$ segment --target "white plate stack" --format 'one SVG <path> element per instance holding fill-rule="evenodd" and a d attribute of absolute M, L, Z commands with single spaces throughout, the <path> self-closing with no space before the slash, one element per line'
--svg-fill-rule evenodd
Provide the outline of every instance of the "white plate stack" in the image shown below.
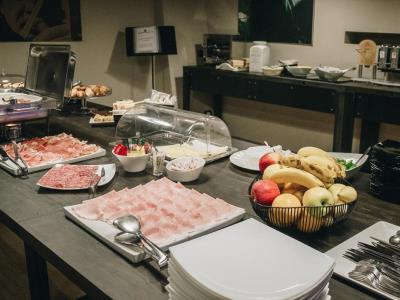
<path fill-rule="evenodd" d="M 334 266 L 334 260 L 326 255 L 271 228 L 253 219 L 244 221 L 210 234 L 170 248 L 169 275 L 167 289 L 171 300 L 192 299 L 200 300 L 225 299 L 244 299 L 249 300 L 272 299 L 308 299 L 329 300 L 328 285 Z"/>

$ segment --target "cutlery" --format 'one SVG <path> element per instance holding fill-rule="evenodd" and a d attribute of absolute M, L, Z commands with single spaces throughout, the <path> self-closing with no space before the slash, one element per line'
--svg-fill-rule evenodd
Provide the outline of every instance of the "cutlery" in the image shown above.
<path fill-rule="evenodd" d="M 159 257 L 155 255 L 152 251 L 145 247 L 141 242 L 140 238 L 135 234 L 124 232 L 119 232 L 114 238 L 114 240 L 118 243 L 125 245 L 127 245 L 133 247 L 136 252 L 143 253 L 143 252 L 150 256 L 153 260 L 158 261 Z"/>
<path fill-rule="evenodd" d="M 126 245 L 133 246 L 137 252 L 143 252 L 147 250 L 146 248 L 138 244 L 140 242 L 140 238 L 136 235 L 130 233 L 124 232 L 120 232 L 115 235 L 114 240 L 118 243 Z M 148 251 L 149 253 L 147 254 L 151 255 L 151 253 L 152 252 Z"/>
<path fill-rule="evenodd" d="M 141 241 L 146 248 L 153 253 L 151 257 L 156 260 L 160 268 L 166 266 L 168 262 L 168 256 L 155 244 L 143 235 L 140 229 L 141 225 L 139 221 L 135 216 L 131 215 L 127 215 L 118 218 L 113 221 L 113 225 L 123 231 L 123 232 L 130 233 L 137 236 Z"/>
<path fill-rule="evenodd" d="M 98 178 L 96 182 L 89 187 L 89 193 L 91 196 L 91 198 L 94 198 L 95 197 L 98 185 L 101 180 L 105 175 L 105 170 L 103 166 L 101 169 L 101 174 L 99 178 Z"/>
<path fill-rule="evenodd" d="M 23 175 L 24 173 L 23 168 L 17 162 L 17 161 L 7 154 L 7 153 L 4 149 L 4 148 L 0 146 L 0 154 L 2 157 L 3 161 L 5 161 L 9 160 L 17 167 L 19 171 L 18 175 Z"/>
<path fill-rule="evenodd" d="M 27 165 L 23 159 L 20 155 L 17 143 L 13 140 L 12 142 L 14 153 L 15 160 L 16 162 L 21 161 L 22 165 L 21 170 L 22 174 L 20 175 L 27 175 L 28 173 L 28 169 Z"/>
<path fill-rule="evenodd" d="M 359 165 L 358 164 L 363 158 L 365 156 L 371 151 L 372 147 L 370 145 L 364 152 L 360 158 L 354 163 L 355 166 Z"/>
<path fill-rule="evenodd" d="M 367 259 L 358 262 L 354 270 L 349 273 L 349 275 L 351 278 L 364 283 L 373 287 L 377 289 L 396 296 L 400 296 L 400 277 L 392 274 L 386 266 L 380 263 L 373 260 Z"/>
<path fill-rule="evenodd" d="M 400 230 L 395 233 L 397 234 L 392 235 L 389 239 L 389 243 L 396 246 L 399 245 L 400 245 Z"/>

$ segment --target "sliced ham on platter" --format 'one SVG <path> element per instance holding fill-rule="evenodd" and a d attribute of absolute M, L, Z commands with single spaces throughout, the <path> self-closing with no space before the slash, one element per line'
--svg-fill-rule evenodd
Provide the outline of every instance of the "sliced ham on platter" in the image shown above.
<path fill-rule="evenodd" d="M 112 224 L 113 220 L 121 216 L 130 214 L 136 216 L 140 220 L 142 227 L 142 232 L 148 237 L 159 245 L 165 245 L 170 244 L 175 241 L 182 240 L 199 233 L 212 228 L 233 216 L 237 216 L 244 213 L 244 210 L 228 203 L 221 199 L 215 198 L 192 189 L 185 188 L 182 184 L 174 182 L 166 178 L 163 178 L 158 180 L 152 181 L 144 185 L 139 185 L 131 189 L 126 188 L 120 191 L 112 191 L 99 197 L 85 201 L 81 204 L 72 207 L 72 212 L 77 216 L 81 218 L 90 220 L 101 221 Z"/>
<path fill-rule="evenodd" d="M 48 136 L 41 138 L 35 138 L 23 141 L 17 145 L 20 155 L 28 166 L 29 168 L 52 163 L 66 161 L 75 158 L 95 153 L 101 148 L 94 144 L 89 144 L 85 141 L 82 141 L 72 136 L 65 133 L 63 133 L 53 136 Z M 10 157 L 14 157 L 14 152 L 12 144 L 8 144 L 3 147 Z"/>

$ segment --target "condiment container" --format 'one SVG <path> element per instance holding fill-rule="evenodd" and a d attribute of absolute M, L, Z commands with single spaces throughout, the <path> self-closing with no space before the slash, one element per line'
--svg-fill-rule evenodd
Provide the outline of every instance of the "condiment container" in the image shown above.
<path fill-rule="evenodd" d="M 270 48 L 265 41 L 254 41 L 254 45 L 250 48 L 249 63 L 249 71 L 252 72 L 262 72 L 262 67 L 269 64 L 270 56 Z"/>

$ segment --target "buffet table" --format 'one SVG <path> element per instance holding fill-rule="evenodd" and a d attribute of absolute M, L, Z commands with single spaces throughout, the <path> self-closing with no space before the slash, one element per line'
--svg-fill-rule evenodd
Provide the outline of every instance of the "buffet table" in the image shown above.
<path fill-rule="evenodd" d="M 380 123 L 383 122 L 400 125 L 399 115 L 400 111 L 400 88 L 374 85 L 360 82 L 349 82 L 335 83 L 317 80 L 281 76 L 277 77 L 264 76 L 258 73 L 223 71 L 207 66 L 184 66 L 183 71 L 183 108 L 190 111 L 190 99 L 192 90 L 208 93 L 213 96 L 213 111 L 216 116 L 221 117 L 223 112 L 223 97 L 234 97 L 280 105 L 321 112 L 334 114 L 333 151 L 340 152 L 352 152 L 352 146 L 354 122 L 355 118 L 361 118 L 362 124 L 360 142 L 360 152 L 364 151 L 367 147 L 379 141 L 379 131 Z"/>
<path fill-rule="evenodd" d="M 18 179 L 1 170 L 0 175 L 1 200 L 0 205 L 0 220 L 24 241 L 31 295 L 32 299 L 49 299 L 47 278 L 46 261 L 50 263 L 63 273 L 92 299 L 167 299 L 168 295 L 163 287 L 166 281 L 166 271 L 161 272 L 150 262 L 133 265 L 79 227 L 65 218 L 62 210 L 64 206 L 77 204 L 88 198 L 87 192 L 61 192 L 39 189 L 36 183 L 45 172 L 32 173 L 28 179 Z M 360 173 L 353 179 L 353 184 L 359 191 L 359 201 L 350 219 L 326 232 L 310 235 L 289 233 L 295 238 L 323 252 L 328 250 L 376 222 L 383 220 L 399 225 L 398 205 L 378 200 L 368 194 L 368 174 Z M 230 203 L 245 208 L 248 217 L 258 218 L 252 210 L 247 194 L 248 187 L 255 175 L 238 169 L 231 165 L 228 159 L 223 159 L 205 167 L 199 180 L 187 186 L 223 199 Z M 110 127 L 104 128 L 92 128 L 88 123 L 88 117 L 54 115 L 51 119 L 51 133 L 67 132 L 101 145 L 109 150 L 108 142 L 113 141 L 114 129 Z M 135 186 L 153 179 L 148 173 L 134 174 L 126 174 L 119 165 L 117 177 L 108 185 L 99 189 L 99 193 Z M 335 299 L 374 299 L 376 296 L 367 293 L 334 277 L 330 283 L 330 295 Z M 107 156 L 89 161 L 93 164 L 100 163 L 117 162 L 108 151 Z M 234 146 L 243 149 L 252 144 L 234 139 Z M 38 134 L 32 126 L 32 135 Z"/>

